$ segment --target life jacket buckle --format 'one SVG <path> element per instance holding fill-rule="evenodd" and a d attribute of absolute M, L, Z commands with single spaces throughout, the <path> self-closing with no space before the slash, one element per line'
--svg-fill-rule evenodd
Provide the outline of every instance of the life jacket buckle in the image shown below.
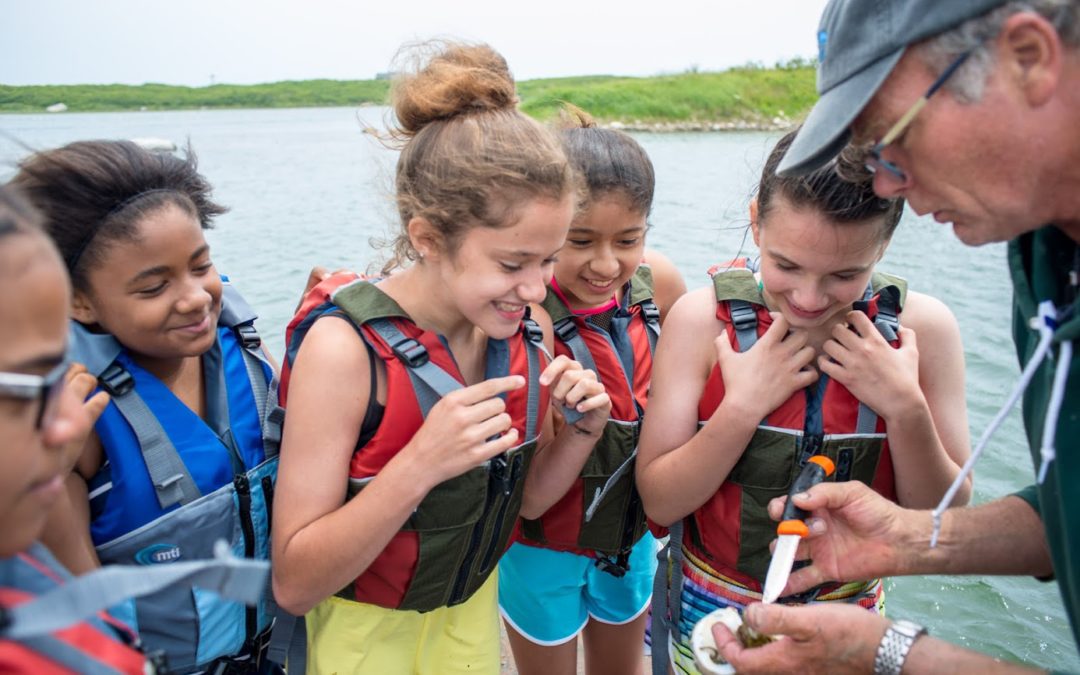
<path fill-rule="evenodd" d="M 419 342 L 412 338 L 405 338 L 389 346 L 394 354 L 410 368 L 418 368 L 429 362 L 429 355 L 427 349 Z"/>
<path fill-rule="evenodd" d="M 249 350 L 258 348 L 261 344 L 261 338 L 253 324 L 246 324 L 235 327 L 235 330 L 244 348 Z"/>
<path fill-rule="evenodd" d="M 623 578 L 629 569 L 628 561 L 623 561 L 621 554 L 619 559 L 615 560 L 605 557 L 597 557 L 595 560 L 595 566 L 602 571 L 612 575 L 616 578 Z"/>
<path fill-rule="evenodd" d="M 737 331 L 742 331 L 756 327 L 757 323 L 757 314 L 753 307 L 748 303 L 743 303 L 729 302 L 730 314 L 732 323 Z"/>
<path fill-rule="evenodd" d="M 107 392 L 111 397 L 117 397 L 122 396 L 132 391 L 135 385 L 134 378 L 121 364 L 114 362 L 107 367 L 99 377 L 99 384 L 103 390 Z"/>
<path fill-rule="evenodd" d="M 578 336 L 578 331 L 577 327 L 571 318 L 566 318 L 556 323 L 553 327 L 554 334 L 559 340 L 565 343 Z"/>
<path fill-rule="evenodd" d="M 524 327 L 524 333 L 527 340 L 534 344 L 543 344 L 543 331 L 539 324 L 534 320 L 527 318 L 523 321 Z"/>
<path fill-rule="evenodd" d="M 647 323 L 658 323 L 660 318 L 660 311 L 657 305 L 650 300 L 640 303 L 640 305 L 643 317 Z"/>

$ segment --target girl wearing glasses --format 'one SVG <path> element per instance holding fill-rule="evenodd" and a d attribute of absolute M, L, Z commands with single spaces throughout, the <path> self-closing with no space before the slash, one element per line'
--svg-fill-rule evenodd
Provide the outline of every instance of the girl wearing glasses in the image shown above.
<path fill-rule="evenodd" d="M 72 458 L 108 401 L 103 393 L 82 402 L 95 386 L 92 377 L 73 369 L 69 374 L 65 362 L 70 291 L 65 267 L 51 242 L 40 229 L 36 213 L 9 187 L 0 187 L 0 285 L 5 291 L 0 297 L 0 499 L 0 611 L 9 609 L 51 590 L 71 577 L 69 572 L 38 542 L 51 508 L 64 494 L 64 476 L 70 471 Z M 134 632 L 103 613 L 60 632 L 28 640 L 7 640 L 0 625 L 0 671 L 7 673 L 42 673 L 65 667 L 71 672 L 86 672 L 92 663 L 103 670 L 134 675 L 146 672 L 143 655 L 134 647 Z"/>
<path fill-rule="evenodd" d="M 824 454 L 836 464 L 835 480 L 860 480 L 907 507 L 933 508 L 949 486 L 970 452 L 964 399 L 962 346 L 955 318 L 939 300 L 907 290 L 903 279 L 875 272 L 902 212 L 902 201 L 876 198 L 864 168 L 845 157 L 805 177 L 779 178 L 774 172 L 793 137 L 794 131 L 779 141 L 766 162 L 757 194 L 750 206 L 750 227 L 761 261 L 737 260 L 712 268 L 712 286 L 689 293 L 673 307 L 657 351 L 649 408 L 642 435 L 637 477 L 646 512 L 655 523 L 672 528 L 670 608 L 654 608 L 654 655 L 658 650 L 657 630 L 672 629 L 670 663 L 677 672 L 696 673 L 688 637 L 696 622 L 714 609 L 759 601 L 777 524 L 766 513 L 770 499 L 783 495 L 809 456 Z M 828 584 L 782 602 L 845 601 L 877 611 L 884 601 L 880 579 L 850 584 Z M 955 504 L 967 503 L 970 482 L 958 493 Z"/>
<path fill-rule="evenodd" d="M 194 157 L 149 152 L 130 142 L 91 141 L 35 154 L 22 162 L 14 181 L 43 215 L 45 228 L 55 241 L 72 281 L 71 313 L 74 360 L 84 364 L 113 399 L 96 424 L 68 480 L 68 506 L 54 516 L 48 539 L 71 570 L 81 573 L 102 563 L 155 564 L 212 557 L 214 542 L 224 538 L 238 557 L 268 558 L 268 522 L 276 462 L 273 369 L 262 352 L 250 309 L 217 273 L 202 231 L 225 209 L 212 201 L 210 186 L 197 171 Z M 244 673 L 256 671 L 270 623 L 265 601 L 251 608 L 199 589 L 173 588 L 138 600 L 134 607 L 141 637 L 151 650 L 165 650 L 171 667 L 178 669 L 240 668 Z"/>

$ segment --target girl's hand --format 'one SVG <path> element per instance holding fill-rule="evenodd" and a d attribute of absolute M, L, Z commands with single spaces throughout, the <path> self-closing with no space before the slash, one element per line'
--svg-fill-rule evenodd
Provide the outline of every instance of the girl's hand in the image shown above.
<path fill-rule="evenodd" d="M 818 379 L 818 372 L 808 367 L 814 359 L 814 349 L 807 345 L 807 333 L 799 330 L 789 332 L 789 324 L 780 313 L 772 313 L 773 323 L 748 351 L 740 353 L 733 348 L 727 331 L 715 339 L 717 358 L 725 389 L 725 401 L 732 400 L 751 415 L 756 423 L 775 410 L 795 392 L 808 386 Z"/>
<path fill-rule="evenodd" d="M 62 405 L 81 406 L 80 414 L 67 419 L 75 419 L 79 431 L 62 447 L 64 472 L 70 472 L 75 466 L 82 454 L 88 438 L 96 422 L 108 405 L 110 400 L 109 396 L 104 390 L 87 399 L 89 395 L 97 385 L 97 379 L 87 371 L 86 366 L 76 363 L 71 365 L 65 375 L 65 383 L 62 395 L 65 399 Z"/>
<path fill-rule="evenodd" d="M 612 402 L 593 371 L 584 369 L 580 363 L 570 359 L 563 354 L 554 359 L 540 375 L 540 385 L 550 386 L 550 397 L 555 404 L 573 408 L 585 416 L 572 425 L 579 432 L 592 436 L 599 437 L 609 417 Z"/>
<path fill-rule="evenodd" d="M 525 385 L 524 377 L 515 375 L 487 380 L 450 393 L 435 404 L 421 427 L 409 442 L 405 449 L 425 472 L 430 472 L 433 478 L 432 486 L 464 473 L 519 443 L 518 431 L 512 427 L 511 416 L 505 412 L 506 406 L 499 394 L 517 389 Z"/>
<path fill-rule="evenodd" d="M 833 328 L 833 337 L 823 345 L 824 355 L 819 356 L 818 363 L 821 371 L 843 385 L 860 401 L 888 420 L 919 406 L 926 406 L 919 381 L 919 357 L 914 330 L 904 327 L 899 328 L 900 347 L 896 350 L 884 339 L 867 315 L 859 311 L 848 312 L 846 324 L 839 324 Z"/>

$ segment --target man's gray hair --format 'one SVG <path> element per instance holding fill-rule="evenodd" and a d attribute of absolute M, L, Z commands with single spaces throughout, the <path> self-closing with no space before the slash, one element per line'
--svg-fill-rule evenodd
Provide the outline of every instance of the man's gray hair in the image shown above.
<path fill-rule="evenodd" d="M 920 57 L 937 73 L 943 72 L 950 62 L 966 51 L 973 51 L 966 62 L 950 79 L 945 86 L 961 102 L 970 103 L 979 101 L 993 66 L 993 53 L 985 47 L 998 35 L 1007 19 L 1013 15 L 1022 12 L 1033 12 L 1047 19 L 1056 29 L 1064 44 L 1069 47 L 1080 46 L 1080 0 L 1013 0 L 992 11 L 967 21 L 955 28 L 937 35 L 918 44 L 915 48 Z"/>

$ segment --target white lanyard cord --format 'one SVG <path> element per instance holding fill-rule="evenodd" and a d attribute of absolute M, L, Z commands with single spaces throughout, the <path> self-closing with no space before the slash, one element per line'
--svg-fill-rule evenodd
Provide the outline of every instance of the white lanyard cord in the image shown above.
<path fill-rule="evenodd" d="M 1043 301 L 1038 306 L 1038 316 L 1033 320 L 1040 334 L 1039 342 L 1031 358 L 1023 371 L 1019 380 L 1003 406 L 999 410 L 981 437 L 972 453 L 936 508 L 932 512 L 933 527 L 930 548 L 936 547 L 940 531 L 943 512 L 948 508 L 960 487 L 970 473 L 991 439 L 1029 385 L 1039 367 L 1050 351 L 1052 343 L 1057 312 L 1051 301 Z M 1068 344 L 1068 356 L 1071 361 L 1071 343 L 1064 343 L 1062 347 L 1062 358 L 1055 375 L 1054 392 L 1047 413 L 1046 423 L 1050 425 L 1052 416 L 1055 427 L 1064 391 L 1064 378 L 1061 374 L 1062 364 L 1067 362 L 1065 351 Z M 1046 465 L 1053 459 L 1053 434 L 1049 440 L 1049 461 L 1047 457 L 1047 442 L 1043 443 L 1043 469 L 1039 472 L 1044 474 Z M 1058 394 L 1058 379 L 1062 380 L 1060 398 Z"/>

